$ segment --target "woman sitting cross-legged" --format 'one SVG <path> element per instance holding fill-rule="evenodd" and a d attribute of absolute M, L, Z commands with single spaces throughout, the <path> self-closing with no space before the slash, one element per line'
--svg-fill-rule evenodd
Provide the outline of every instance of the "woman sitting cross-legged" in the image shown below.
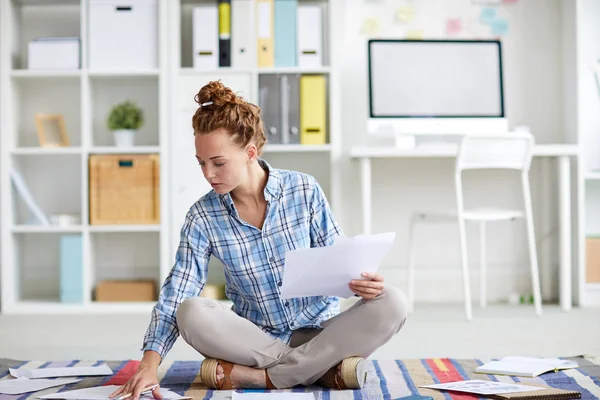
<path fill-rule="evenodd" d="M 290 388 L 297 385 L 317 384 L 336 389 L 360 389 L 365 381 L 365 359 L 401 329 L 407 317 L 406 298 L 398 289 L 384 286 L 384 279 L 378 274 L 363 274 L 363 278 L 348 282 L 350 289 L 361 299 L 341 314 L 338 297 L 322 296 L 286 299 L 280 297 L 285 255 L 288 250 L 332 245 L 342 233 L 333 216 L 322 189 L 313 177 L 299 172 L 276 169 L 260 158 L 265 136 L 259 108 L 238 96 L 220 82 L 211 82 L 200 89 L 195 99 L 199 106 L 192 119 L 196 159 L 205 178 L 213 189 L 191 206 L 183 225 L 175 264 L 163 285 L 144 340 L 144 354 L 137 373 L 111 397 L 133 392 L 132 400 L 137 400 L 142 388 L 157 383 L 157 368 L 179 335 L 205 358 L 201 367 L 202 383 L 213 389 L 251 388 Z M 234 303 L 232 310 L 215 300 L 199 297 L 207 278 L 207 264 L 212 255 L 225 265 L 226 294 Z M 157 388 L 153 393 L 156 398 L 161 398 Z"/>

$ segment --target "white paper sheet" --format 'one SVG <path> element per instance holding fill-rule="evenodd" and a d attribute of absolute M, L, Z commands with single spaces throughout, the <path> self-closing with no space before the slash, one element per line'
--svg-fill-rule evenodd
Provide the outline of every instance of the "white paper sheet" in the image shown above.
<path fill-rule="evenodd" d="M 75 390 L 58 393 L 42 396 L 39 397 L 42 399 L 81 400 L 109 400 L 109 396 L 121 386 L 115 385 L 108 386 L 101 386 Z M 180 396 L 180 395 L 165 388 L 161 388 L 160 392 L 164 400 L 176 400 L 191 399 L 191 397 Z M 154 398 L 150 391 L 149 393 L 140 395 L 140 399 L 149 400 L 154 399 Z"/>
<path fill-rule="evenodd" d="M 8 394 L 13 395 L 34 392 L 52 387 L 60 386 L 80 381 L 82 379 L 65 378 L 67 379 L 30 379 L 23 377 L 15 379 L 6 379 L 0 381 L 0 394 Z"/>
<path fill-rule="evenodd" d="M 527 357 L 509 356 L 496 361 L 492 361 L 476 368 L 475 372 L 478 373 L 516 376 L 531 377 L 535 377 L 547 372 L 565 369 L 577 368 L 578 364 L 574 361 L 551 358 L 539 358 Z"/>
<path fill-rule="evenodd" d="M 232 400 L 258 400 L 262 399 L 279 400 L 314 400 L 315 398 L 314 394 L 309 392 L 279 392 L 281 393 L 273 392 L 258 392 L 254 393 L 250 392 L 246 393 L 240 393 L 234 391 L 232 395 Z"/>
<path fill-rule="evenodd" d="M 361 272 L 376 272 L 393 244 L 395 237 L 395 232 L 371 235 L 362 235 L 351 238 L 339 238 L 332 246 L 299 249 L 286 252 L 284 270 L 281 289 L 281 298 L 289 298 L 311 296 L 336 296 L 346 298 L 353 296 L 353 292 L 349 289 L 348 285 L 352 279 L 361 279 Z"/>
<path fill-rule="evenodd" d="M 464 381 L 460 381 L 442 384 L 426 385 L 420 387 L 426 388 L 448 390 L 464 392 L 485 395 L 512 393 L 535 391 L 544 389 L 546 388 L 524 385 L 490 381 L 476 380 L 468 380 Z"/>
<path fill-rule="evenodd" d="M 15 377 L 24 377 L 33 379 L 40 378 L 65 377 L 66 376 L 93 376 L 112 375 L 113 371 L 105 364 L 94 367 L 73 367 L 51 368 L 27 369 L 9 369 L 11 375 Z"/>

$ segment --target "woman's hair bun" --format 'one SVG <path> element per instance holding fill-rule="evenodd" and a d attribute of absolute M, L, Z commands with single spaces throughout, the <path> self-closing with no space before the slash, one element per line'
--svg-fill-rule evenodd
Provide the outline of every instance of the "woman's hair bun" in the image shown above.
<path fill-rule="evenodd" d="M 217 107 L 221 107 L 228 104 L 235 105 L 240 104 L 244 104 L 245 100 L 241 97 L 236 95 L 229 87 L 224 86 L 221 81 L 211 81 L 200 89 L 198 93 L 195 97 L 195 101 L 200 105 L 208 102 L 212 102 L 212 106 Z"/>

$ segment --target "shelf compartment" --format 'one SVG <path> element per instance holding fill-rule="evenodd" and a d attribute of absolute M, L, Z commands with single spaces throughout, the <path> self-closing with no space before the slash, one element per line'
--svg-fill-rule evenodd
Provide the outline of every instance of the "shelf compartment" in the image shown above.
<path fill-rule="evenodd" d="M 80 80 L 49 79 L 45 80 L 18 80 L 14 86 L 14 106 L 17 137 L 15 141 L 17 149 L 34 148 L 58 152 L 66 148 L 41 148 L 36 123 L 36 114 L 57 114 L 63 117 L 70 146 L 75 147 L 80 147 L 82 142 L 81 137 L 81 87 Z M 48 140 L 52 140 L 52 132 L 46 132 Z"/>
<path fill-rule="evenodd" d="M 81 215 L 82 209 L 82 159 L 80 155 L 73 155 L 69 154 L 58 157 L 54 155 L 24 155 L 12 156 L 12 162 L 15 173 L 19 176 L 30 195 L 32 200 L 49 222 L 53 214 L 72 214 Z M 13 185 L 12 194 L 15 218 L 12 222 L 16 225 L 27 225 L 29 229 L 41 228 L 50 229 L 57 227 L 42 227 L 42 222 L 37 219 L 20 191 Z"/>
<path fill-rule="evenodd" d="M 115 146 L 114 136 L 107 126 L 107 119 L 113 106 L 128 100 L 136 104 L 141 108 L 143 115 L 143 125 L 136 131 L 134 145 L 139 146 L 159 146 L 159 87 L 158 78 L 151 76 L 139 76 L 134 79 L 124 80 L 117 76 L 90 79 L 91 103 L 90 113 L 92 121 L 92 146 Z"/>
<path fill-rule="evenodd" d="M 159 263 L 160 257 L 160 233 L 144 232 L 91 232 L 91 249 L 93 266 L 92 278 L 93 304 L 111 304 L 107 302 L 101 302 L 95 301 L 96 290 L 99 283 L 107 281 L 154 281 L 157 292 L 161 284 Z M 151 299 L 142 299 L 142 302 L 150 302 Z M 158 297 L 156 292 L 152 302 Z"/>
<path fill-rule="evenodd" d="M 15 33 L 18 39 L 15 56 L 13 60 L 12 68 L 16 70 L 26 70 L 31 71 L 31 76 L 38 74 L 43 77 L 43 70 L 28 70 L 28 46 L 29 42 L 38 38 L 53 37 L 81 37 L 81 12 L 80 1 L 68 0 L 20 0 L 12 4 L 15 9 L 14 15 L 17 20 L 15 25 L 17 29 Z M 65 70 L 64 74 L 71 74 L 78 70 Z"/>
<path fill-rule="evenodd" d="M 83 271 L 82 248 L 83 239 L 80 233 L 31 233 L 17 233 L 14 243 L 17 262 L 16 275 L 18 291 L 17 296 L 18 301 L 52 302 L 62 305 L 69 304 L 83 304 Z M 30 251 L 33 247 L 37 251 Z"/>

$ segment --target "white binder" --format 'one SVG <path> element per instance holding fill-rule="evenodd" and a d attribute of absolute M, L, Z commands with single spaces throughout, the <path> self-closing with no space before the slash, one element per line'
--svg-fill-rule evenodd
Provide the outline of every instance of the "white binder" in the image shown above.
<path fill-rule="evenodd" d="M 255 25 L 255 4 L 253 0 L 232 0 L 231 6 L 232 8 L 232 14 L 231 18 L 232 22 L 232 44 L 231 48 L 232 54 L 232 68 L 254 68 L 256 65 L 256 50 Z"/>
<path fill-rule="evenodd" d="M 195 69 L 210 70 L 218 69 L 219 64 L 219 57 L 218 51 L 219 47 L 218 34 L 218 7 L 216 2 L 213 4 L 200 4 L 193 9 L 193 64 Z"/>
<path fill-rule="evenodd" d="M 298 66 L 305 68 L 321 67 L 323 63 L 322 58 L 323 25 L 322 22 L 322 10 L 320 6 L 316 5 L 298 5 L 297 14 L 297 38 Z"/>

